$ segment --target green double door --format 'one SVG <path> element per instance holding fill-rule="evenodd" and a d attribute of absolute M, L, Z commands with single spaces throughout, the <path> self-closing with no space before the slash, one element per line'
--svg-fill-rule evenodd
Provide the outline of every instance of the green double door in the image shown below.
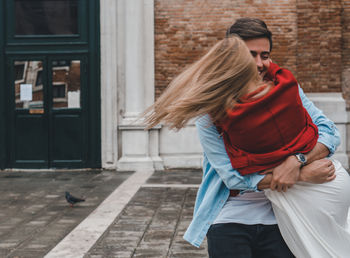
<path fill-rule="evenodd" d="M 0 9 L 7 11 L 0 11 L 3 26 L 0 30 L 2 37 L 0 44 L 2 51 L 0 58 L 1 99 L 3 103 L 0 108 L 0 112 L 4 114 L 0 128 L 2 142 L 0 158 L 1 168 L 75 168 L 100 167 L 100 104 L 99 83 L 98 0 L 5 0 Z"/>

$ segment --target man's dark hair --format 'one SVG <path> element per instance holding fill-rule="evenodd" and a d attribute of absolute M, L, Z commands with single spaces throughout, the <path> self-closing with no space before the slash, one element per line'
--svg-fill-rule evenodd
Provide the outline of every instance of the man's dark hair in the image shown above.
<path fill-rule="evenodd" d="M 268 30 L 267 26 L 264 21 L 261 20 L 256 18 L 239 18 L 241 19 L 237 19 L 235 23 L 227 30 L 226 35 L 227 36 L 232 35 L 230 34 L 235 34 L 237 35 L 244 40 L 259 38 L 266 38 L 269 40 L 270 44 L 270 52 L 272 49 L 272 34 L 270 30 Z"/>

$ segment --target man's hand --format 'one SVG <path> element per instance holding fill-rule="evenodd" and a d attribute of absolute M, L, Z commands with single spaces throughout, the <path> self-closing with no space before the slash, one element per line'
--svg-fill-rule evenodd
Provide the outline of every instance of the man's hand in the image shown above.
<path fill-rule="evenodd" d="M 260 190 L 269 189 L 271 184 L 272 176 L 272 172 L 266 172 L 262 173 L 265 174 L 265 177 L 258 183 L 257 188 Z"/>
<path fill-rule="evenodd" d="M 330 160 L 326 159 L 322 159 L 320 160 L 316 160 L 311 163 L 308 165 L 304 166 L 301 170 L 299 178 L 299 181 L 302 181 L 316 184 L 320 184 L 334 180 L 336 176 L 335 173 L 335 168 L 333 164 Z"/>
<path fill-rule="evenodd" d="M 298 181 L 300 173 L 300 167 L 301 165 L 295 156 L 289 156 L 285 161 L 275 168 L 273 169 L 271 182 L 270 187 L 271 190 L 276 190 L 279 192 L 283 191 L 286 192 L 288 188 L 292 186 Z"/>
<path fill-rule="evenodd" d="M 316 160 L 309 164 L 303 167 L 300 171 L 298 181 L 309 182 L 309 183 L 320 184 L 334 180 L 336 176 L 335 173 L 335 168 L 333 164 L 330 160 L 326 159 L 322 159 L 320 160 Z M 259 173 L 266 176 L 261 180 L 257 186 L 260 191 L 266 189 L 271 188 L 271 184 L 273 175 L 272 174 L 275 169 L 269 169 Z"/>

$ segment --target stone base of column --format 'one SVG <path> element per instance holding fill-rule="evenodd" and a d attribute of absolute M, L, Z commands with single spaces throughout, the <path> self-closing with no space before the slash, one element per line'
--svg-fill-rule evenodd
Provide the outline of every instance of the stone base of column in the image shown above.
<path fill-rule="evenodd" d="M 154 159 L 149 157 L 123 157 L 117 161 L 117 170 L 120 171 L 137 171 L 144 170 L 151 171 L 162 170 L 164 169 L 163 162 L 160 158 L 158 158 Z"/>
<path fill-rule="evenodd" d="M 127 125 L 122 125 L 118 127 L 119 131 L 120 139 L 121 146 L 119 146 L 121 156 L 117 163 L 117 170 L 137 171 L 145 169 L 150 170 L 160 170 L 164 169 L 163 162 L 159 155 L 159 131 L 161 127 L 156 127 L 149 130 L 144 130 L 144 126 L 135 124 Z"/>

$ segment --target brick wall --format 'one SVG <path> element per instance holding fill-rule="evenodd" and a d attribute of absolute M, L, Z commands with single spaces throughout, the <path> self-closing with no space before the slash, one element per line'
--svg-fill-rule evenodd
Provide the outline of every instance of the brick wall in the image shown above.
<path fill-rule="evenodd" d="M 308 91 L 319 92 L 332 92 L 341 91 L 341 70 L 342 72 L 341 47 L 342 30 L 341 23 L 341 0 L 335 0 L 323 1 L 315 0 L 298 0 L 296 5 L 297 9 L 298 32 L 297 43 L 297 79 L 301 82 L 304 89 Z"/>
<path fill-rule="evenodd" d="M 342 11 L 343 9 L 342 16 L 342 62 L 343 67 L 342 72 L 343 70 L 342 77 L 342 88 L 344 97 L 347 101 L 347 109 L 350 110 L 350 1 L 342 1 Z"/>
<path fill-rule="evenodd" d="M 274 44 L 272 54 L 272 59 L 282 66 L 291 70 L 295 75 L 306 92 L 342 92 L 342 76 L 349 79 L 346 87 L 350 88 L 350 59 L 344 60 L 344 55 L 349 57 L 350 51 L 343 48 L 345 44 L 349 50 L 350 34 L 348 28 L 344 23 L 349 23 L 350 18 L 350 1 L 332 0 L 286 0 L 282 1 L 254 0 L 155 0 L 155 61 L 156 97 L 158 97 L 174 76 L 200 57 L 210 47 L 219 39 L 224 37 L 226 29 L 239 17 L 256 17 L 264 20 L 272 32 Z M 342 56 L 343 58 L 343 66 L 348 69 L 348 73 L 342 72 Z M 341 36 L 345 34 L 346 40 Z M 348 17 L 343 17 L 345 12 Z"/>

